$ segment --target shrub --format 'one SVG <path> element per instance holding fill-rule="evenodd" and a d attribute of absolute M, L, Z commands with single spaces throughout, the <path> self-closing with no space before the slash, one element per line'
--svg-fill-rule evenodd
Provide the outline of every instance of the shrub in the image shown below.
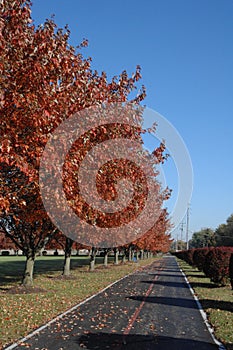
<path fill-rule="evenodd" d="M 178 258 L 185 261 L 186 262 L 190 265 L 192 266 L 193 264 L 193 254 L 195 250 L 196 249 L 189 249 L 191 250 L 186 250 L 175 252 L 173 252 L 173 256 L 174 255 Z"/>
<path fill-rule="evenodd" d="M 174 251 L 170 253 L 180 259 L 182 259 L 181 256 L 181 252 L 179 251 Z"/>
<path fill-rule="evenodd" d="M 185 252 L 185 260 L 188 264 L 192 266 L 194 265 L 193 256 L 195 249 L 190 249 L 186 251 Z"/>
<path fill-rule="evenodd" d="M 230 258 L 232 253 L 233 253 L 233 247 L 216 247 L 218 248 L 210 249 L 210 250 L 206 256 L 205 263 L 203 267 L 203 270 L 207 277 L 208 277 L 212 280 L 211 281 L 219 284 L 223 286 L 227 284 L 228 279 L 230 278 L 229 273 Z"/>
<path fill-rule="evenodd" d="M 229 273 L 231 285 L 232 289 L 233 289 L 233 253 L 232 253 L 230 258 L 229 269 Z"/>
<path fill-rule="evenodd" d="M 194 250 L 193 256 L 193 260 L 194 266 L 195 266 L 200 270 L 198 271 L 203 271 L 205 263 L 206 256 L 210 250 L 214 248 L 209 248 L 205 247 L 206 248 L 198 248 Z"/>

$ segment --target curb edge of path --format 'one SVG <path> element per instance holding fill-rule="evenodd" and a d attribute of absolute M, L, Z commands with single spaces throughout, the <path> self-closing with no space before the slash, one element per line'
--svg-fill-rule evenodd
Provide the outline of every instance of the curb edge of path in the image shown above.
<path fill-rule="evenodd" d="M 199 300 L 189 282 L 185 274 L 178 264 L 178 266 L 186 282 L 191 293 L 194 298 L 200 313 L 209 332 L 213 340 L 220 350 L 226 350 L 225 346 L 218 340 L 217 339 L 214 334 L 214 330 L 210 323 L 209 322 L 206 313 L 202 307 L 202 306 Z"/>
<path fill-rule="evenodd" d="M 152 264 L 154 261 L 153 262 L 138 269 L 124 276 L 108 285 L 107 286 L 96 293 L 90 296 L 79 303 L 70 308 L 64 312 L 58 315 L 57 316 L 38 328 L 37 328 L 24 337 L 19 339 L 19 340 L 12 344 L 8 346 L 3 348 L 3 350 L 10 350 L 14 349 L 22 343 L 23 343 L 31 338 L 35 335 L 42 331 L 43 329 L 47 328 L 52 324 L 59 320 L 68 314 L 75 310 L 82 305 L 86 303 L 92 299 L 108 289 L 117 283 L 123 280 L 131 275 L 140 271 L 140 269 L 143 269 L 148 266 Z"/>

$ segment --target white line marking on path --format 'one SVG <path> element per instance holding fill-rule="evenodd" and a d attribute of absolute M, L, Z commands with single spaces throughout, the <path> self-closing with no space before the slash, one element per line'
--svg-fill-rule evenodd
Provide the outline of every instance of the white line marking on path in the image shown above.
<path fill-rule="evenodd" d="M 212 338 L 215 343 L 219 348 L 219 350 L 226 350 L 226 349 L 222 343 L 217 340 L 214 334 L 214 330 L 213 329 L 208 321 L 207 316 L 201 305 L 201 304 L 189 282 L 185 274 L 179 266 L 179 268 L 180 270 L 189 288 L 189 289 L 195 300 L 198 308 L 209 332 Z"/>
<path fill-rule="evenodd" d="M 36 329 L 23 338 L 20 339 L 6 348 L 3 348 L 3 350 L 11 350 L 15 348 L 20 345 L 20 344 L 25 342 L 31 338 L 35 335 L 36 335 L 44 329 L 49 327 L 49 326 L 62 318 L 68 314 L 75 310 L 82 305 L 86 303 L 92 299 L 108 289 L 117 283 L 130 276 L 134 274 L 139 272 L 150 265 L 150 264 L 143 266 L 136 270 L 126 275 L 110 284 L 103 289 L 93 295 L 92 295 L 78 304 L 75 305 L 71 308 L 60 314 L 53 319 L 48 322 L 40 327 Z"/>
<path fill-rule="evenodd" d="M 35 330 L 23 338 L 19 340 L 13 344 L 7 347 L 8 348 L 3 348 L 3 350 L 11 350 L 15 348 L 20 345 L 20 344 L 25 342 L 31 338 L 35 335 L 38 335 L 39 331 L 40 332 L 65 316 L 75 310 L 82 305 L 86 303 L 92 299 L 108 289 L 117 283 L 126 278 L 132 274 L 136 273 L 138 271 L 134 271 L 134 272 L 127 275 L 123 277 L 112 283 L 106 287 L 95 294 L 89 297 L 78 304 L 69 309 L 62 313 L 57 316 L 53 319 L 48 322 Z"/>

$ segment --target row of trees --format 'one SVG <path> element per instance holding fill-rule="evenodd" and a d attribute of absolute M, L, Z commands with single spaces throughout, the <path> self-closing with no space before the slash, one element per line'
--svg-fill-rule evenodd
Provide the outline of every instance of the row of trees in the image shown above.
<path fill-rule="evenodd" d="M 48 234 L 48 230 L 46 235 L 38 235 L 38 231 L 35 231 L 33 227 L 26 221 L 20 221 L 20 225 L 15 225 L 15 221 L 11 222 L 11 217 L 7 216 L 2 218 L 0 227 L 5 228 L 0 234 L 0 249 L 12 249 L 16 251 L 20 249 L 27 258 L 22 282 L 25 286 L 29 286 L 33 285 L 33 281 L 34 263 L 37 257 L 44 249 L 53 250 L 63 249 L 64 253 L 63 276 L 69 276 L 71 269 L 71 256 L 72 250 L 76 250 L 85 249 L 89 251 L 90 261 L 90 270 L 93 271 L 95 267 L 95 260 L 99 249 L 95 247 L 86 246 L 74 241 L 68 237 L 64 236 L 61 232 L 56 229 Z M 122 263 L 125 263 L 127 258 L 131 262 L 134 256 L 136 259 L 148 257 L 151 253 L 154 254 L 161 252 L 165 253 L 169 250 L 171 243 L 170 235 L 167 233 L 170 227 L 167 211 L 165 209 L 161 214 L 159 219 L 153 227 L 145 234 L 135 241 L 120 247 L 110 248 L 105 248 L 101 249 L 104 253 L 104 264 L 107 268 L 108 262 L 108 257 L 111 252 L 114 252 L 114 263 L 118 265 L 119 261 L 118 257 L 120 253 L 122 258 Z M 33 250 L 33 256 L 31 256 L 28 252 Z"/>
<path fill-rule="evenodd" d="M 214 230 L 210 228 L 205 228 L 193 234 L 192 238 L 189 243 L 190 248 L 208 247 L 213 246 L 233 246 L 233 214 L 227 218 L 226 223 L 219 225 L 217 229 L 215 230 Z"/>
<path fill-rule="evenodd" d="M 54 130 L 64 121 L 77 112 L 91 106 L 98 106 L 104 103 L 131 103 L 135 118 L 140 118 L 140 103 L 145 97 L 144 86 L 131 98 L 141 75 L 139 66 L 130 77 L 125 71 L 108 82 L 105 72 L 99 74 L 91 69 L 91 59 L 85 59 L 79 51 L 88 44 L 85 39 L 76 49 L 69 44 L 69 30 L 56 29 L 56 25 L 52 19 L 36 28 L 31 18 L 31 2 L 27 0 L 3 0 L 0 4 L 1 19 L 0 24 L 0 72 L 1 78 L 0 109 L 0 228 L 5 238 L 13 243 L 17 249 L 21 249 L 26 257 L 26 263 L 23 284 L 32 286 L 34 262 L 40 250 L 56 241 L 65 251 L 64 275 L 69 273 L 71 249 L 74 243 L 72 239 L 64 236 L 52 222 L 43 205 L 39 184 L 40 160 L 46 144 Z M 92 210 L 84 203 L 78 186 L 77 169 L 90 148 L 92 143 L 96 144 L 110 138 L 125 138 L 131 140 L 142 140 L 143 127 L 127 127 L 127 115 L 125 125 L 112 124 L 89 130 L 76 141 L 64 164 L 63 185 L 67 200 L 75 213 L 88 222 L 105 224 L 106 216 L 100 215 Z M 164 143 L 160 143 L 152 154 L 147 154 L 149 170 L 157 191 L 160 214 L 154 226 L 142 236 L 131 243 L 136 250 L 167 251 L 170 245 L 170 237 L 167 233 L 171 229 L 167 211 L 163 207 L 163 203 L 170 195 L 169 189 L 162 190 L 158 181 L 155 166 L 166 159 Z M 140 189 L 140 194 L 134 196 L 130 207 L 133 218 L 143 210 L 147 193 L 147 187 L 140 183 L 139 172 L 132 168 L 127 167 L 127 174 L 122 170 L 127 163 L 116 160 L 109 174 L 116 177 L 109 179 L 106 171 L 98 180 L 97 186 L 104 199 L 113 200 L 116 195 L 115 182 L 126 175 L 132 180 L 135 190 Z M 125 214 L 129 215 L 129 211 L 122 211 L 122 215 L 117 220 L 124 224 Z M 96 252 L 96 247 L 88 247 L 92 251 L 91 258 L 93 262 Z M 117 221 L 110 215 L 112 222 L 106 223 L 115 226 Z M 54 196 L 59 207 L 60 201 L 59 195 Z M 115 247 L 115 249 L 129 249 L 130 245 L 123 247 Z M 51 167 L 56 167 L 56 158 Z"/>

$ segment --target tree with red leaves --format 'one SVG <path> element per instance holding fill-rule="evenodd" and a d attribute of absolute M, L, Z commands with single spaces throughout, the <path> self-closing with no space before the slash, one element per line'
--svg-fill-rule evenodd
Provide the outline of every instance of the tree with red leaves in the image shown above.
<path fill-rule="evenodd" d="M 54 131 L 60 124 L 74 114 L 86 108 L 104 103 L 126 102 L 130 93 L 136 88 L 136 83 L 141 77 L 139 66 L 130 78 L 125 71 L 118 77 L 114 77 L 109 83 L 105 73 L 99 74 L 91 69 L 91 59 L 84 59 L 80 52 L 81 47 L 88 45 L 85 39 L 77 49 L 69 45 L 69 29 L 57 29 L 53 20 L 46 20 L 44 24 L 38 27 L 34 27 L 31 15 L 31 0 L 3 0 L 0 4 L 0 62 L 1 86 L 0 103 L 1 107 L 0 114 L 1 121 L 0 130 L 0 160 L 1 164 L 0 223 L 4 231 L 27 256 L 27 262 L 24 281 L 25 285 L 32 284 L 33 268 L 36 254 L 47 242 L 53 235 L 56 229 L 51 222 L 42 204 L 41 194 L 39 188 L 39 178 L 40 160 L 46 144 Z M 68 155 L 64 168 L 63 182 L 68 202 L 76 213 L 91 223 L 93 218 L 93 213 L 84 206 L 79 192 L 75 193 L 76 181 L 73 177 L 74 165 Z M 101 142 L 112 133 L 134 139 L 139 139 L 143 129 L 125 127 L 120 130 L 118 125 L 113 123 L 104 129 L 97 141 Z M 90 147 L 90 143 L 96 130 L 90 130 L 87 134 L 83 135 L 74 145 L 71 152 L 76 153 L 76 159 L 81 160 Z M 104 199 L 114 199 L 114 181 L 108 181 L 109 172 L 104 167 L 103 174 L 97 182 L 100 191 L 105 191 Z M 163 161 L 164 143 L 154 153 L 154 164 Z M 144 88 L 130 101 L 134 106 L 138 105 L 146 95 Z M 120 170 L 116 170 L 116 163 L 112 166 L 116 179 L 126 175 L 122 169 L 127 165 L 124 160 L 120 166 Z M 143 191 L 134 202 L 138 205 L 143 207 Z M 106 223 L 101 214 L 98 218 L 100 226 Z M 116 225 L 116 219 L 109 219 L 108 225 Z M 12 184 L 7 184 L 10 176 L 14 177 Z M 135 176 L 136 170 L 131 168 L 130 173 Z M 80 152 L 80 147 L 84 147 L 84 153 Z M 135 209 L 130 208 L 133 214 Z M 106 186 L 111 189 L 106 191 Z"/>
<path fill-rule="evenodd" d="M 10 239 L 16 248 L 22 250 L 26 258 L 25 270 L 22 282 L 24 286 L 32 286 L 33 282 L 33 272 L 35 259 L 41 250 L 57 231 L 57 228 L 53 225 L 44 208 L 40 195 L 38 184 L 32 181 L 29 181 L 28 176 L 17 167 L 8 165 L 5 163 L 0 163 L 0 191 L 3 196 L 8 197 L 10 205 L 6 211 L 0 214 L 0 226 L 5 235 L 6 239 Z"/>
<path fill-rule="evenodd" d="M 169 232 L 171 228 L 171 224 L 169 219 L 167 210 L 163 209 L 158 220 L 156 222 L 154 226 L 141 237 L 133 243 L 135 246 L 142 250 L 147 250 L 153 252 L 161 252 L 165 253 L 169 251 L 172 241 L 171 237 L 169 233 Z"/>
<path fill-rule="evenodd" d="M 12 250 L 17 251 L 17 247 L 16 246 L 10 238 L 5 235 L 4 231 L 0 231 L 0 249 L 3 250 Z"/>
<path fill-rule="evenodd" d="M 18 166 L 21 170 L 29 175 L 30 179 L 38 180 L 38 172 L 40 159 L 44 148 L 51 134 L 60 123 L 76 112 L 100 102 L 126 101 L 129 93 L 135 88 L 135 83 L 141 78 L 139 66 L 131 78 L 124 71 L 118 79 L 114 77 L 108 84 L 105 73 L 99 74 L 91 70 L 91 59 L 84 59 L 78 50 L 68 44 L 69 30 L 56 29 L 56 25 L 53 20 L 46 20 L 44 24 L 36 28 L 32 23 L 31 14 L 31 2 L 27 0 L 3 0 L 0 4 L 1 17 L 0 26 L 0 73 L 2 78 L 1 83 L 1 126 L 0 130 L 1 140 L 1 161 Z M 142 100 L 145 95 L 144 89 L 136 98 L 136 102 Z M 1 197 L 2 206 L 7 207 L 8 199 Z M 85 39 L 78 48 L 88 45 Z"/>

